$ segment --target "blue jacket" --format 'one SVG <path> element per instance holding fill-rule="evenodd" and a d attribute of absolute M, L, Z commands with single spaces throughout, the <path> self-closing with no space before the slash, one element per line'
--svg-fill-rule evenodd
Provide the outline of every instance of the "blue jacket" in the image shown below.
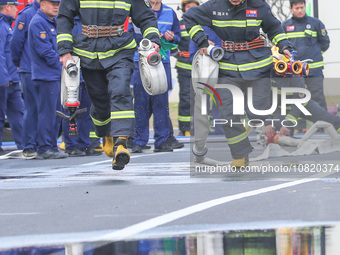
<path fill-rule="evenodd" d="M 302 60 L 310 58 L 315 62 L 309 63 L 310 71 L 310 76 L 316 75 L 322 72 L 324 66 L 322 53 L 326 51 L 329 48 L 330 40 L 324 25 L 321 21 L 315 18 L 305 15 L 304 17 L 300 18 L 293 17 L 289 19 L 282 24 L 284 30 L 293 46 L 297 51 L 295 58 L 297 60 Z"/>
<path fill-rule="evenodd" d="M 210 27 L 223 41 L 229 41 L 239 43 L 251 42 L 260 36 L 260 27 L 266 33 L 273 44 L 278 46 L 282 52 L 282 50 L 291 48 L 290 44 L 279 20 L 274 17 L 268 4 L 263 0 L 245 0 L 240 6 L 233 6 L 229 1 L 223 0 L 209 0 L 203 4 L 194 8 L 190 8 L 183 16 L 184 22 L 191 39 L 197 44 L 199 48 L 208 47 L 208 37 L 203 30 L 202 26 Z M 220 63 L 220 74 L 232 77 L 241 77 L 244 79 L 249 80 L 268 77 L 273 64 L 270 47 L 260 47 L 252 49 L 240 51 L 226 51 L 223 58 Z"/>
<path fill-rule="evenodd" d="M 11 25 L 14 20 L 12 17 L 0 13 L 0 86 L 2 86 L 11 83 L 9 82 L 17 83 L 20 81 L 19 74 L 16 67 L 14 66 L 11 55 L 10 46 L 13 31 Z"/>
<path fill-rule="evenodd" d="M 12 58 L 13 62 L 16 67 L 20 67 L 19 72 L 31 73 L 31 61 L 27 37 L 28 39 L 28 30 L 30 22 L 33 17 L 37 12 L 41 5 L 36 1 L 32 3 L 27 4 L 23 10 L 19 12 L 16 21 L 13 34 L 13 38 L 11 44 Z"/>
<path fill-rule="evenodd" d="M 57 34 L 56 27 L 56 20 L 54 19 L 52 20 L 39 9 L 36 15 L 32 19 L 29 28 L 28 39 L 29 49 L 31 53 L 31 60 L 32 80 L 56 81 L 61 79 L 61 69 L 62 65 L 59 61 L 59 55 L 58 55 L 56 38 Z"/>
<path fill-rule="evenodd" d="M 157 12 L 154 11 L 157 16 L 158 28 L 159 32 L 163 34 L 165 39 L 165 33 L 167 30 L 175 32 L 174 33 L 174 40 L 170 42 L 176 44 L 180 43 L 181 37 L 181 33 L 179 23 L 179 21 L 176 14 L 173 9 L 163 4 L 162 3 L 161 10 Z M 133 26 L 134 30 L 134 35 L 137 43 L 141 42 L 142 36 L 140 31 L 141 30 L 135 27 L 137 26 Z M 162 60 L 163 63 L 169 63 L 170 61 L 170 50 L 168 50 L 167 53 L 167 58 Z M 135 53 L 134 61 L 138 61 L 138 52 Z M 130 27 L 129 31 L 131 32 L 132 31 L 131 26 Z"/>
<path fill-rule="evenodd" d="M 216 34 L 213 30 L 208 27 L 204 27 L 204 26 L 202 27 L 205 33 L 209 36 L 209 40 L 216 44 L 214 45 L 217 46 L 222 47 L 222 41 Z M 192 61 L 197 51 L 199 50 L 196 44 L 191 40 L 190 39 L 189 48 L 190 59 L 192 63 Z"/>

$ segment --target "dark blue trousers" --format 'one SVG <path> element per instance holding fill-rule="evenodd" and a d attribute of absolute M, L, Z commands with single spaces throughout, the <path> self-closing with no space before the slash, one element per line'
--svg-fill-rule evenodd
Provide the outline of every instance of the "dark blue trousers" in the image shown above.
<path fill-rule="evenodd" d="M 38 101 L 38 97 L 36 88 L 33 83 L 31 73 L 20 73 L 23 92 L 24 96 L 24 100 L 25 108 L 23 120 L 22 139 L 22 144 L 24 149 L 32 148 L 37 149 L 37 133 L 38 111 L 38 107 L 37 103 Z"/>
<path fill-rule="evenodd" d="M 18 83 L 15 83 L 7 87 L 0 86 L 0 149 L 2 144 L 2 134 L 5 122 L 5 114 L 7 116 L 11 129 L 16 145 L 18 149 L 23 149 L 22 144 L 22 138 L 21 134 L 23 122 L 24 106 L 23 100 L 21 95 L 21 91 L 20 87 Z"/>
<path fill-rule="evenodd" d="M 37 129 L 38 133 L 37 138 L 38 146 L 37 153 L 43 153 L 50 149 L 58 150 L 57 144 L 57 140 L 59 131 L 61 124 L 61 119 L 58 117 L 56 117 L 56 111 L 61 110 L 60 95 L 60 81 L 41 81 L 35 80 L 34 84 L 37 90 L 38 100 L 38 118 Z"/>
<path fill-rule="evenodd" d="M 135 70 L 132 77 L 131 83 L 134 87 L 134 95 L 135 99 L 134 103 L 136 126 L 136 136 L 134 136 L 134 144 L 144 146 L 148 143 L 149 137 L 149 120 L 152 114 L 154 118 L 154 129 L 155 147 L 159 146 L 169 138 L 170 132 L 169 104 L 168 101 L 168 92 L 159 95 L 151 96 L 145 92 L 141 81 L 139 67 L 137 61 L 135 64 Z M 167 75 L 168 85 L 171 85 L 170 63 L 164 63 L 164 67 Z"/>

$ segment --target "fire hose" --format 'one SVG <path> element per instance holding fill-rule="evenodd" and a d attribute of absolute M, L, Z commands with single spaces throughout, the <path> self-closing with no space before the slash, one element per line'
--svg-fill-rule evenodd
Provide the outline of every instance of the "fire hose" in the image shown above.
<path fill-rule="evenodd" d="M 279 75 L 285 76 L 288 74 L 304 76 L 308 76 L 310 71 L 309 66 L 307 62 L 311 62 L 314 60 L 308 59 L 302 61 L 298 60 L 294 60 L 294 56 L 296 52 L 297 51 L 293 51 L 292 54 L 292 58 L 290 59 L 282 58 L 282 56 L 279 56 L 273 55 L 274 59 L 274 68 L 275 72 Z"/>
<path fill-rule="evenodd" d="M 195 161 L 198 163 L 210 165 L 216 165 L 216 161 L 204 157 L 207 152 L 206 142 L 209 134 L 209 124 L 208 115 L 202 113 L 202 107 L 207 107 L 202 105 L 202 101 L 205 96 L 203 90 L 199 89 L 202 83 L 211 84 L 209 85 L 213 87 L 218 77 L 219 66 L 218 62 L 223 58 L 224 54 L 224 49 L 220 47 L 216 47 L 211 45 L 207 48 L 209 56 L 199 54 L 199 50 L 194 56 L 192 64 L 192 83 L 195 93 L 194 120 L 195 126 L 194 124 L 195 142 L 193 148 L 193 153 L 195 156 Z"/>
<path fill-rule="evenodd" d="M 147 39 L 142 39 L 138 50 L 139 56 L 139 64 L 140 74 L 143 86 L 146 92 L 150 95 L 156 95 L 165 93 L 168 89 L 167 78 L 166 73 L 164 67 L 162 63 L 161 55 L 154 50 L 152 46 L 152 42 Z"/>

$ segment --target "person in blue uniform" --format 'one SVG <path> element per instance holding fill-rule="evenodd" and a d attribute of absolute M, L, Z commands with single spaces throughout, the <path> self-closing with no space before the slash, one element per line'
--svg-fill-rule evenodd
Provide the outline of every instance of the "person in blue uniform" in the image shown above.
<path fill-rule="evenodd" d="M 140 76 L 138 53 L 137 51 L 135 54 L 135 69 L 131 84 L 133 85 L 135 98 L 134 105 L 136 117 L 136 134 L 133 139 L 133 145 L 132 152 L 137 153 L 142 152 L 143 147 L 148 143 L 149 137 L 149 118 L 153 113 L 154 119 L 154 136 L 155 140 L 154 147 L 154 152 L 168 152 L 173 151 L 174 147 L 171 146 L 170 141 L 172 127 L 169 114 L 168 92 L 158 95 L 150 96 L 144 89 Z M 178 44 L 181 38 L 178 18 L 172 8 L 162 4 L 161 0 L 148 0 L 158 20 L 158 28 L 163 38 L 168 42 Z M 162 58 L 162 62 L 166 73 L 168 85 L 168 90 L 172 88 L 171 78 L 170 57 L 170 48 L 166 53 L 166 59 Z M 132 26 L 137 41 L 140 41 L 142 38 L 141 34 Z"/>
<path fill-rule="evenodd" d="M 265 46 L 264 40 L 260 35 L 260 27 L 266 33 L 273 44 L 279 46 L 280 52 L 291 58 L 292 48 L 281 26 L 280 21 L 275 18 L 270 9 L 270 6 L 263 0 L 211 0 L 197 7 L 189 9 L 184 15 L 184 22 L 191 39 L 197 44 L 201 54 L 207 54 L 208 41 L 208 37 L 204 32 L 202 26 L 209 26 L 222 40 L 223 46 L 225 50 L 224 56 L 219 63 L 219 83 L 233 85 L 243 90 L 243 92 L 246 96 L 248 87 L 253 87 L 253 102 L 255 109 L 262 110 L 270 109 L 271 103 L 271 90 L 270 73 L 273 66 L 273 60 L 271 56 L 271 49 Z M 223 125 L 228 144 L 233 158 L 232 166 L 238 167 L 247 166 L 249 163 L 249 155 L 253 149 L 251 145 L 246 131 L 243 125 L 233 125 L 230 123 L 240 123 L 240 115 L 233 115 L 233 100 L 231 92 L 226 89 L 217 89 L 223 103 L 220 108 L 221 118 L 229 121 L 228 124 Z M 249 119 L 258 119 L 265 120 L 268 116 L 258 116 L 251 113 L 247 108 L 247 114 Z M 204 156 L 205 152 L 201 154 L 195 156 Z"/>
<path fill-rule="evenodd" d="M 56 111 L 61 110 L 60 97 L 60 93 L 61 65 L 57 51 L 57 47 L 56 38 L 57 34 L 55 17 L 57 16 L 59 8 L 60 0 L 43 0 L 40 4 L 40 8 L 32 19 L 28 31 L 28 43 L 31 56 L 32 79 L 37 92 L 38 121 L 37 122 L 37 159 L 58 159 L 68 157 L 66 153 L 58 150 L 57 139 L 61 123 L 61 119 L 56 116 Z"/>
<path fill-rule="evenodd" d="M 289 40 L 297 52 L 295 55 L 296 60 L 312 59 L 314 62 L 309 63 L 310 71 L 309 75 L 303 78 L 307 88 L 311 93 L 312 99 L 322 107 L 327 110 L 326 102 L 323 90 L 323 81 L 324 77 L 323 72 L 324 67 L 323 56 L 322 54 L 329 48 L 330 40 L 324 24 L 318 18 L 311 17 L 306 14 L 306 5 L 305 0 L 290 0 L 291 11 L 294 16 L 281 24 Z"/>
<path fill-rule="evenodd" d="M 110 149 L 104 150 L 107 155 L 113 157 L 112 166 L 113 170 L 122 170 L 130 160 L 130 155 L 126 145 L 127 138 L 134 135 L 134 123 L 135 114 L 133 108 L 133 100 L 130 90 L 130 80 L 134 68 L 133 57 L 137 45 L 131 33 L 124 32 L 124 23 L 128 16 L 141 29 L 143 36 L 151 40 L 156 51 L 159 50 L 160 41 L 156 18 L 149 6 L 147 1 L 135 0 L 111 1 L 87 1 L 70 0 L 62 1 L 57 19 L 58 29 L 58 49 L 61 61 L 65 68 L 67 60 L 73 60 L 71 53 L 80 56 L 82 72 L 92 104 L 90 115 L 95 125 L 95 132 L 98 137 L 105 137 L 105 147 Z M 79 16 L 82 24 L 82 33 L 72 37 L 73 23 L 75 16 Z"/>
<path fill-rule="evenodd" d="M 103 154 L 99 151 L 95 151 L 90 139 L 90 132 L 92 128 L 93 123 L 89 114 L 91 105 L 91 101 L 88 95 L 84 80 L 80 73 L 79 96 L 78 100 L 80 101 L 79 109 L 87 108 L 87 111 L 81 114 L 77 119 L 78 135 L 77 137 L 73 137 L 69 136 L 69 122 L 65 120 L 62 120 L 63 140 L 65 144 L 65 152 L 70 156 L 97 156 Z M 82 25 L 78 16 L 75 19 L 74 26 L 72 34 L 74 35 L 81 34 L 82 29 Z M 64 108 L 63 112 L 68 115 L 69 114 L 68 110 Z"/>
<path fill-rule="evenodd" d="M 15 18 L 17 11 L 17 5 L 20 4 L 16 1 L 0 0 L 0 74 L 0 146 L 0 154 L 4 154 L 4 150 L 1 148 L 2 144 L 2 134 L 5 122 L 5 115 L 7 115 L 15 142 L 18 149 L 22 149 L 22 138 L 21 134 L 24 109 L 24 105 L 19 84 L 20 80 L 18 71 L 12 61 L 10 45 L 12 38 L 13 31 L 11 26 Z"/>
<path fill-rule="evenodd" d="M 23 120 L 22 138 L 23 152 L 24 157 L 34 157 L 37 153 L 37 121 L 38 117 L 37 102 L 37 93 L 32 81 L 31 68 L 31 59 L 28 47 L 28 28 L 31 20 L 40 7 L 40 0 L 36 0 L 32 3 L 27 4 L 23 10 L 19 12 L 15 23 L 11 45 L 12 59 L 14 64 L 19 70 L 21 81 L 22 91 L 24 100 L 25 108 Z"/>

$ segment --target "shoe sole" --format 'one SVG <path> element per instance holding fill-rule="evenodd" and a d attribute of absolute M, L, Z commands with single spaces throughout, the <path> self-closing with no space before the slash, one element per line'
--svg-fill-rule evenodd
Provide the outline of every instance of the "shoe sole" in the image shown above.
<path fill-rule="evenodd" d="M 124 148 L 123 145 L 119 145 L 117 149 L 117 151 L 120 151 L 116 154 L 115 158 L 112 163 L 112 169 L 115 170 L 120 170 L 124 169 L 125 165 L 129 163 L 130 159 L 130 155 L 127 149 Z"/>

